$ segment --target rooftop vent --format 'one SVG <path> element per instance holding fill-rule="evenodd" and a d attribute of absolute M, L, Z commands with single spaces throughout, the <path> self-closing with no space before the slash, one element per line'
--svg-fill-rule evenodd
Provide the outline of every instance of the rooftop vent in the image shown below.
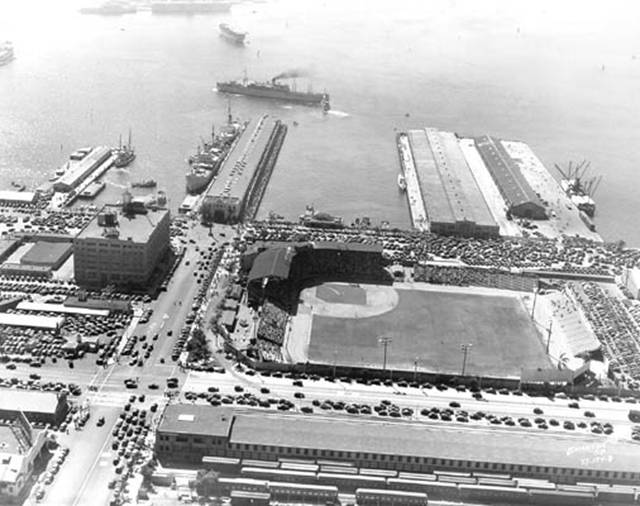
<path fill-rule="evenodd" d="M 195 420 L 195 416 L 192 414 L 180 414 L 178 417 L 179 422 L 180 421 L 187 422 L 192 422 Z"/>

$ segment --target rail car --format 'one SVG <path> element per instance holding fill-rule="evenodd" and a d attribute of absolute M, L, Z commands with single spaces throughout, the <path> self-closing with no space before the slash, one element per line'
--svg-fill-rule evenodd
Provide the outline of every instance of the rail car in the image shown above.
<path fill-rule="evenodd" d="M 427 506 L 429 501 L 426 493 L 407 492 L 388 490 L 358 488 L 355 493 L 356 501 L 358 506 Z"/>
<path fill-rule="evenodd" d="M 338 504 L 338 488 L 335 486 L 304 484 L 283 482 L 270 482 L 269 489 L 272 500 L 289 502 L 312 502 L 325 505 L 330 504 Z"/>

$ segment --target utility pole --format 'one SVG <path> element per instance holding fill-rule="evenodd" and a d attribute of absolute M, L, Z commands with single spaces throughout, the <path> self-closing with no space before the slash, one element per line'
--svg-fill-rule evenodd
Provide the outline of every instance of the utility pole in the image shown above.
<path fill-rule="evenodd" d="M 338 354 L 337 350 L 334 350 L 334 354 L 333 369 L 333 378 L 334 380 L 336 376 L 336 372 L 337 356 Z"/>
<path fill-rule="evenodd" d="M 386 370 L 387 358 L 387 351 L 388 345 L 392 342 L 392 338 L 390 337 L 381 337 L 378 339 L 379 343 L 383 345 L 383 365 L 382 370 L 384 371 Z"/>
<path fill-rule="evenodd" d="M 546 346 L 546 353 L 548 356 L 549 352 L 550 344 L 553 320 L 551 320 L 550 319 L 548 328 L 547 330 L 548 334 Z"/>
<path fill-rule="evenodd" d="M 539 288 L 538 284 L 536 284 L 534 291 L 534 297 L 532 305 L 531 316 L 532 321 L 534 318 L 534 313 L 537 299 Z"/>
<path fill-rule="evenodd" d="M 463 353 L 463 361 L 461 375 L 464 376 L 465 374 L 466 368 L 467 356 L 469 351 L 473 345 L 473 344 L 469 343 L 465 343 L 467 344 L 461 344 L 460 346 L 461 350 Z"/>
<path fill-rule="evenodd" d="M 417 378 L 417 377 L 418 357 L 416 355 L 414 362 L 414 370 L 413 379 L 414 383 L 416 382 Z"/>

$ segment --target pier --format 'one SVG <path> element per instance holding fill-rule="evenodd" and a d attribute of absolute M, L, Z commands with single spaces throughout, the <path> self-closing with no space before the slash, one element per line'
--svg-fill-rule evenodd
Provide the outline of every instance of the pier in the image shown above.
<path fill-rule="evenodd" d="M 428 220 L 415 165 L 408 138 L 406 134 L 400 134 L 397 139 L 401 167 L 406 181 L 406 192 L 412 223 L 414 228 L 421 231 L 428 231 Z"/>

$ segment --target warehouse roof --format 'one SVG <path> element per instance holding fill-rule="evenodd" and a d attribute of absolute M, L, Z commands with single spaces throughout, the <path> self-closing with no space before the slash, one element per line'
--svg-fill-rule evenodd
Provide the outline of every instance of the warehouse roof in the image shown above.
<path fill-rule="evenodd" d="M 478 150 L 485 164 L 508 204 L 515 206 L 529 203 L 545 209 L 541 201 L 522 174 L 519 168 L 515 162 L 506 151 L 499 140 L 485 135 L 475 139 Z"/>
<path fill-rule="evenodd" d="M 70 307 L 62 304 L 40 303 L 26 301 L 22 301 L 17 305 L 17 309 L 26 311 L 47 312 L 96 316 L 109 316 L 109 310 L 99 309 L 93 309 L 78 307 Z"/>
<path fill-rule="evenodd" d="M 63 324 L 64 318 L 59 316 L 55 317 L 6 313 L 0 313 L 0 325 L 40 328 L 47 329 L 57 329 Z"/>
<path fill-rule="evenodd" d="M 52 242 L 38 241 L 20 258 L 20 263 L 31 265 L 55 265 L 64 257 L 71 253 L 72 247 L 72 242 Z"/>
<path fill-rule="evenodd" d="M 21 411 L 25 413 L 39 413 L 54 414 L 56 411 L 59 403 L 58 394 L 51 392 L 45 392 L 30 390 L 16 390 L 4 388 L 0 390 L 0 408 L 11 411 Z"/>
<path fill-rule="evenodd" d="M 356 420 L 338 417 L 332 418 L 282 414 L 266 414 L 262 412 L 241 412 L 236 414 L 229 442 L 285 447 L 314 448 L 342 451 L 451 459 L 467 461 L 495 462 L 519 465 L 637 472 L 637 447 L 620 441 L 596 439 L 590 435 L 567 437 L 563 434 L 518 432 L 503 429 L 475 430 L 398 421 Z M 608 458 L 592 458 L 597 454 Z"/>
<path fill-rule="evenodd" d="M 68 162 L 66 171 L 54 185 L 65 185 L 69 187 L 74 187 L 82 179 L 86 176 L 87 172 L 103 163 L 111 154 L 111 150 L 106 147 L 102 146 L 100 147 L 96 147 L 81 160 L 76 162 Z"/>
<path fill-rule="evenodd" d="M 226 408 L 211 409 L 212 406 L 184 404 L 168 405 L 164 412 L 159 426 L 157 431 L 173 433 L 197 435 L 209 435 L 222 437 L 226 437 L 229 433 L 233 418 L 234 409 Z"/>
<path fill-rule="evenodd" d="M 32 192 L 24 192 L 16 191 L 4 190 L 0 192 L 0 201 L 6 201 L 22 203 L 30 203 L 34 201 L 36 193 Z"/>

